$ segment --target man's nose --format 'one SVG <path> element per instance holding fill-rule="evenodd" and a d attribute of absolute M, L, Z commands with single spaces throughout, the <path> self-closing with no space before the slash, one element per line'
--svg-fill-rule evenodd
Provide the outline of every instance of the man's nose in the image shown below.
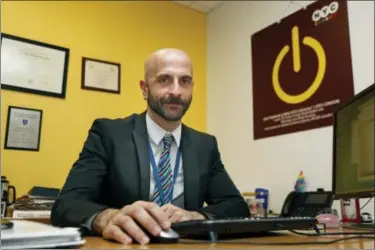
<path fill-rule="evenodd" d="M 170 86 L 170 93 L 176 96 L 180 96 L 181 92 L 181 87 L 179 83 L 179 80 L 178 79 L 174 79 L 173 83 Z"/>

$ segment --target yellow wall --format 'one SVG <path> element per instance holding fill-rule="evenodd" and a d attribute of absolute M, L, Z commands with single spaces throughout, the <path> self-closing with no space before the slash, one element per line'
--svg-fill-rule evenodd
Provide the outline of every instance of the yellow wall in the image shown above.
<path fill-rule="evenodd" d="M 195 77 L 195 85 L 193 103 L 184 120 L 186 124 L 203 131 L 206 129 L 206 20 L 204 15 L 170 2 L 135 2 L 121 1 L 111 2 L 99 1 L 87 2 L 63 1 L 59 2 L 15 1 L 8 2 L 1 1 L 1 16 L 2 32 L 70 48 L 70 56 L 68 72 L 66 99 L 62 99 L 5 90 L 1 90 L 1 153 L 2 175 L 6 175 L 17 189 L 17 196 L 25 193 L 34 185 L 60 188 L 63 184 L 70 168 L 78 156 L 93 120 L 98 117 L 123 117 L 135 112 L 142 112 L 146 106 L 139 88 L 139 81 L 143 76 L 143 63 L 145 58 L 156 49 L 164 47 L 178 47 L 189 53 L 194 63 Z M 40 152 L 8 150 L 3 150 L 8 105 L 29 107 L 43 110 Z M 111 94 L 86 90 L 81 90 L 81 56 L 117 62 L 121 63 L 121 95 Z"/>

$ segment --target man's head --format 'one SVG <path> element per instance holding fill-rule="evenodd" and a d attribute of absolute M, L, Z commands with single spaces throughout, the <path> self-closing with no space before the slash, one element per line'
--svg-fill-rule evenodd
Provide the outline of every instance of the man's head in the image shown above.
<path fill-rule="evenodd" d="M 148 107 L 153 112 L 168 121 L 179 121 L 187 111 L 192 101 L 193 81 L 193 70 L 191 61 L 188 55 L 184 52 L 177 49 L 167 48 L 158 50 L 149 57 L 145 63 L 144 74 L 144 81 L 141 81 L 141 88 L 145 99 L 147 99 Z"/>

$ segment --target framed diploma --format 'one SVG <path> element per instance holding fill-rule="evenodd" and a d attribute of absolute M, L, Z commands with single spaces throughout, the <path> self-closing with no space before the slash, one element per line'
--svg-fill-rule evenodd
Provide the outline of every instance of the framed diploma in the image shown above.
<path fill-rule="evenodd" d="M 69 58 L 69 49 L 54 45 L 2 33 L 1 38 L 1 88 L 6 89 L 44 95 L 61 98 L 65 98 L 68 62 Z"/>
<path fill-rule="evenodd" d="M 121 65 L 118 63 L 111 62 L 84 57 L 82 59 L 82 83 L 81 88 L 84 89 L 94 90 L 120 94 L 120 84 L 121 80 L 120 77 Z"/>
<path fill-rule="evenodd" d="M 26 108 L 22 107 L 9 106 L 8 111 L 7 125 L 6 126 L 5 143 L 4 148 L 9 149 L 24 150 L 39 151 L 41 128 L 43 111 L 42 110 Z"/>

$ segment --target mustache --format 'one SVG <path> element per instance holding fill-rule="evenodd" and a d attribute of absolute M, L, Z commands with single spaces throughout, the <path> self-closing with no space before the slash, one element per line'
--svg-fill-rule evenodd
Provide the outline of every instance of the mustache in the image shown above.
<path fill-rule="evenodd" d="M 169 98 L 164 98 L 160 100 L 161 104 L 172 104 L 181 105 L 185 105 L 185 100 L 184 102 L 181 98 L 177 97 L 171 97 Z"/>

